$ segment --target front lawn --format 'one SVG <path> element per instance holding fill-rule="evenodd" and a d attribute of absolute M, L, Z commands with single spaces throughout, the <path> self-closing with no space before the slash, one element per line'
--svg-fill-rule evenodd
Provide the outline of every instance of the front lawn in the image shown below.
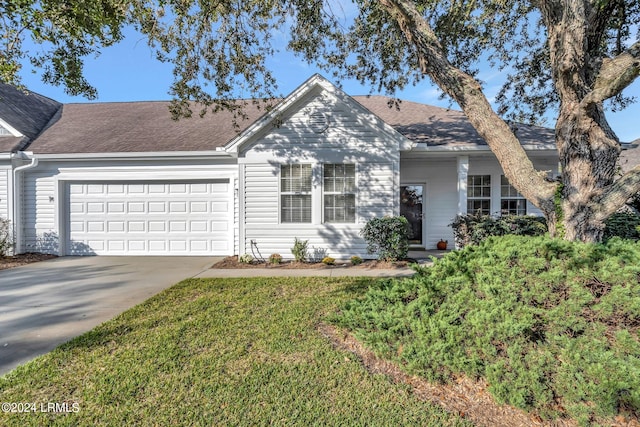
<path fill-rule="evenodd" d="M 465 425 L 463 420 L 416 398 L 406 385 L 392 383 L 387 376 L 370 374 L 351 353 L 337 350 L 318 332 L 317 325 L 337 307 L 365 292 L 371 283 L 369 279 L 284 278 L 252 279 L 194 279 L 185 281 L 44 356 L 0 378 L 0 402 L 35 403 L 36 412 L 24 413 L 0 412 L 0 425 L 156 425 L 160 426 L 181 425 L 207 426 L 216 425 L 409 425 L 434 426 Z"/>

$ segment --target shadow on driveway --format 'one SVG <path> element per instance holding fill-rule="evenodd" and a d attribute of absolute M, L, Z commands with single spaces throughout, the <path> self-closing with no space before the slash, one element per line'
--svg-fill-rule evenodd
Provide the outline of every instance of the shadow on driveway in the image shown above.
<path fill-rule="evenodd" d="M 159 292 L 184 279 L 196 276 L 220 259 L 215 257 L 63 257 L 6 270 L 0 270 L 0 375 L 4 375 L 15 367 L 51 350 L 60 344 L 95 327 L 129 308 L 142 302 Z"/>

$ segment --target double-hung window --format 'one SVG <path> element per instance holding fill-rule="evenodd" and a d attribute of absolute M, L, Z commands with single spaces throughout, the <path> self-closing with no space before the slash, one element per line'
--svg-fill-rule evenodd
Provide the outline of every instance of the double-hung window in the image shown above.
<path fill-rule="evenodd" d="M 323 164 L 323 171 L 324 217 L 324 223 L 355 223 L 356 219 L 356 197 L 355 168 L 355 164 Z"/>
<path fill-rule="evenodd" d="M 280 175 L 281 187 L 281 223 L 311 223 L 312 219 L 312 168 L 310 164 L 292 164 L 288 165 L 281 165 Z"/>
<path fill-rule="evenodd" d="M 511 185 L 506 177 L 502 174 L 501 179 L 501 215 L 526 215 L 526 199 Z"/>
<path fill-rule="evenodd" d="M 491 175 L 469 175 L 467 181 L 467 213 L 474 214 L 489 215 L 491 208 Z"/>

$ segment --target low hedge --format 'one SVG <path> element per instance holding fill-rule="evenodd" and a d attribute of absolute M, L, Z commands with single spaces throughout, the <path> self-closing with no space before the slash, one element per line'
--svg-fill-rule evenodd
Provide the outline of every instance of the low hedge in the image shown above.
<path fill-rule="evenodd" d="M 606 241 L 614 237 L 619 237 L 632 240 L 640 240 L 640 234 L 639 230 L 640 224 L 640 216 L 632 212 L 619 212 L 614 214 L 605 221 L 605 227 L 602 239 Z"/>
<path fill-rule="evenodd" d="M 429 268 L 418 268 L 418 274 L 410 279 L 385 281 L 368 291 L 364 298 L 351 302 L 334 318 L 335 322 L 354 331 L 357 337 L 382 356 L 396 361 L 408 371 L 434 381 L 449 381 L 459 374 L 486 379 L 490 391 L 498 401 L 531 411 L 546 419 L 569 416 L 583 424 L 607 421 L 620 414 L 638 418 L 640 408 L 640 245 L 614 237 L 605 244 L 574 243 L 543 237 L 504 236 L 490 238 L 480 243 L 449 254 Z"/>
<path fill-rule="evenodd" d="M 538 236 L 543 235 L 548 231 L 546 221 L 543 217 L 531 216 L 506 215 L 497 217 L 487 215 L 473 214 L 460 214 L 455 217 L 450 225 L 453 228 L 454 236 L 456 240 L 456 247 L 461 248 L 471 244 L 477 244 L 492 236 L 514 235 L 533 236 Z"/>

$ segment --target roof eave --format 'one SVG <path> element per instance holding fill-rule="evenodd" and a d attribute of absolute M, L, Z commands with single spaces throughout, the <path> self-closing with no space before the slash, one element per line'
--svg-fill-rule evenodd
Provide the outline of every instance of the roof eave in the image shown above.
<path fill-rule="evenodd" d="M 67 160 L 74 161 L 93 160 L 112 159 L 139 160 L 166 160 L 192 158 L 207 159 L 232 159 L 236 157 L 232 154 L 227 152 L 206 150 L 208 151 L 174 151 L 152 152 L 117 152 L 95 153 L 57 153 L 35 154 L 39 159 L 44 161 L 51 160 Z"/>
<path fill-rule="evenodd" d="M 479 146 L 468 146 L 446 145 L 430 146 L 425 143 L 415 143 L 412 147 L 407 150 L 400 150 L 404 152 L 491 152 L 491 148 L 487 145 Z M 555 144 L 521 144 L 522 148 L 526 151 L 532 152 L 547 151 L 557 151 Z"/>

